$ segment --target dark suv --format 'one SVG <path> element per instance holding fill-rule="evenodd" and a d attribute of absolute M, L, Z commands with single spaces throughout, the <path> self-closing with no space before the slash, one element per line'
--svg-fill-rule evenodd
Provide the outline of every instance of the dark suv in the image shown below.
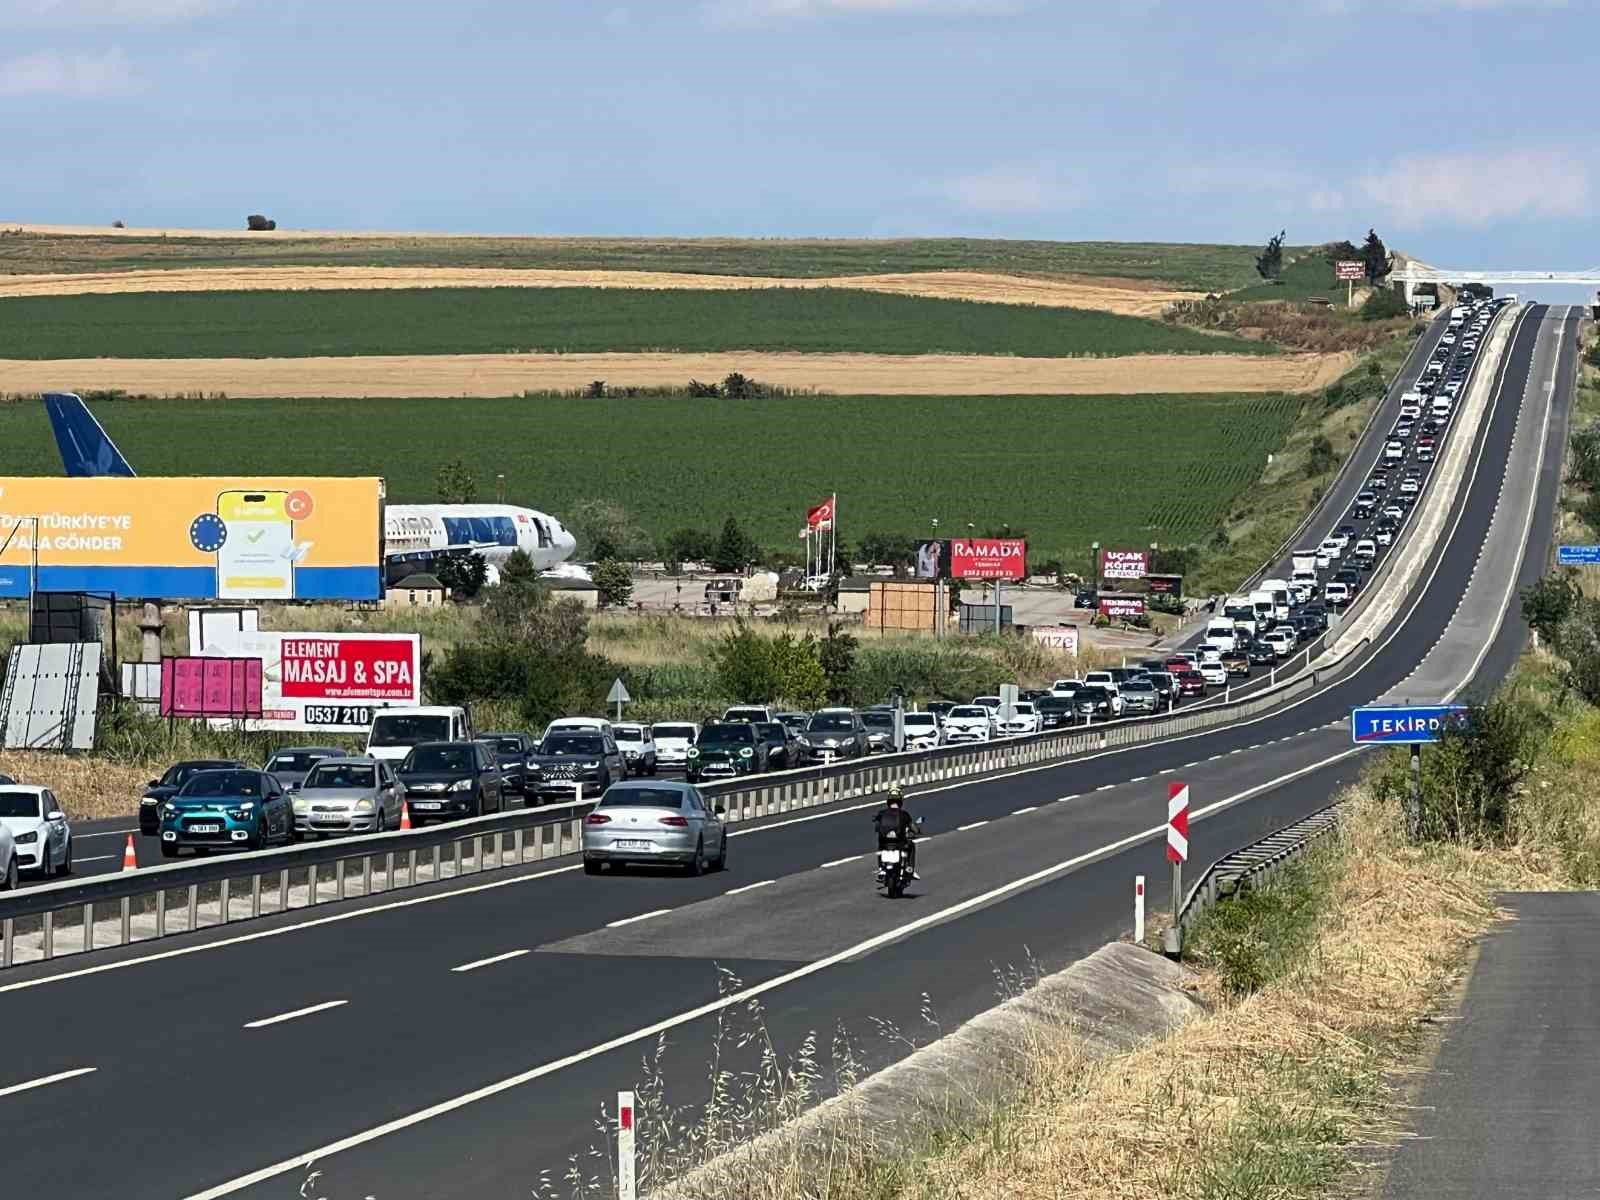
<path fill-rule="evenodd" d="M 761 773 L 767 770 L 768 743 L 754 724 L 739 722 L 712 722 L 703 726 L 695 746 L 688 751 L 687 782 L 694 783 Z"/>
<path fill-rule="evenodd" d="M 431 820 L 473 817 L 504 810 L 504 798 L 500 765 L 489 746 L 479 741 L 439 741 L 422 743 L 412 748 L 396 773 L 403 788 L 413 823 L 418 824 Z"/>
<path fill-rule="evenodd" d="M 523 796 L 527 795 L 527 765 L 529 758 L 537 753 L 538 744 L 530 734 L 519 732 L 491 732 L 481 734 L 478 739 L 488 744 L 501 767 L 503 788 L 508 793 Z"/>
<path fill-rule="evenodd" d="M 799 745 L 795 735 L 784 722 L 759 723 L 756 728 L 766 747 L 767 770 L 786 770 L 799 765 Z"/>

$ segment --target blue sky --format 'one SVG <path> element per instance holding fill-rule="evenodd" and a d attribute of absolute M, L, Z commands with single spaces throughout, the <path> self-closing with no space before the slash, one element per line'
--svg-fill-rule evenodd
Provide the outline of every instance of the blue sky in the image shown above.
<path fill-rule="evenodd" d="M 0 135 L 7 150 L 0 220 L 168 226 L 235 226 L 248 211 L 270 212 L 285 227 L 570 234 L 936 235 L 1256 242 L 1283 226 L 1293 242 L 1362 235 L 1369 226 L 1437 266 L 1600 267 L 1592 208 L 1600 173 L 1594 102 L 1600 11 L 1590 0 L 628 0 L 411 0 L 0 0 Z"/>

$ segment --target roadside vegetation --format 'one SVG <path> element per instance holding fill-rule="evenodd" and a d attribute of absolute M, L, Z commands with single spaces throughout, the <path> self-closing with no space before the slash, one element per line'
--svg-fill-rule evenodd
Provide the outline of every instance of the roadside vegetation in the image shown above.
<path fill-rule="evenodd" d="M 204 238 L 33 234 L 0 227 L 0 273 L 45 273 L 197 267 L 292 266 L 480 267 L 658 271 L 759 276 L 802 277 L 950 270 L 971 270 L 1050 275 L 1074 274 L 1158 281 L 1193 290 L 1227 290 L 1254 279 L 1251 247 L 1208 244 L 1069 242 L 937 238 L 876 240 L 467 237 L 393 236 L 340 237 Z"/>
<path fill-rule="evenodd" d="M 368 355 L 742 351 L 897 354 L 1004 354 L 1031 357 L 1117 356 L 1150 353 L 1275 353 L 1277 348 L 1260 341 L 1212 335 L 1157 321 L 1086 310 L 937 299 L 833 288 L 706 291 L 587 288 L 488 288 L 330 291 L 143 293 L 0 299 L 0 357 L 46 360 L 80 358 L 260 358 Z"/>

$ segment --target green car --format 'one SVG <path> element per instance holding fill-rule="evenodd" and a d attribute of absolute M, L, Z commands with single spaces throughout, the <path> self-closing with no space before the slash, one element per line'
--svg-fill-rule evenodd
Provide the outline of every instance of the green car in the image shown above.
<path fill-rule="evenodd" d="M 189 778 L 178 792 L 163 803 L 159 833 L 163 857 L 175 858 L 185 846 L 201 854 L 212 849 L 259 849 L 274 843 L 288 843 L 295 836 L 292 800 L 274 775 L 251 769 L 202 770 Z"/>
<path fill-rule="evenodd" d="M 765 746 L 754 724 L 715 721 L 704 726 L 694 746 L 687 751 L 687 781 L 694 783 L 744 776 L 765 770 Z"/>

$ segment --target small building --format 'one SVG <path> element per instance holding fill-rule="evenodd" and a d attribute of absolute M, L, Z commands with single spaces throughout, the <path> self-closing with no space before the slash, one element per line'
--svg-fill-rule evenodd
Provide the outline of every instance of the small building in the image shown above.
<path fill-rule="evenodd" d="M 575 601 L 583 607 L 592 610 L 599 610 L 599 589 L 592 581 L 571 579 L 546 578 L 540 581 L 545 585 L 553 599 L 562 599 Z"/>
<path fill-rule="evenodd" d="M 385 607 L 392 609 L 419 607 L 435 608 L 443 606 L 449 598 L 449 590 L 435 575 L 420 573 L 408 576 L 387 588 L 385 596 Z"/>

